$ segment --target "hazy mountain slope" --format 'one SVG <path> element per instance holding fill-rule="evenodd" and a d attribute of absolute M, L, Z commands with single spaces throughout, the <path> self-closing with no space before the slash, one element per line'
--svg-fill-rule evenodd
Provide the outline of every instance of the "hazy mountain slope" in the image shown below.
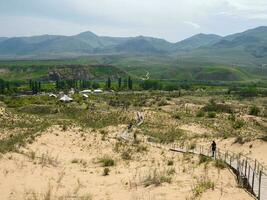
<path fill-rule="evenodd" d="M 173 48 L 173 43 L 171 43 L 163 39 L 154 38 L 152 37 L 147 37 L 141 36 L 138 38 L 142 38 L 148 42 L 156 49 L 160 51 L 171 51 Z"/>
<path fill-rule="evenodd" d="M 24 54 L 28 54 L 28 53 L 33 51 L 35 47 L 34 44 L 29 43 L 25 41 L 21 38 L 10 38 L 5 40 L 0 43 L 0 54 L 3 55 L 14 55 L 24 53 Z"/>
<path fill-rule="evenodd" d="M 267 27 L 257 27 L 259 28 L 251 29 L 249 30 L 244 32 L 235 34 L 225 37 L 220 41 L 212 46 L 213 49 L 224 49 L 222 48 L 231 49 L 235 49 L 239 51 L 243 51 L 247 52 L 257 58 L 267 57 Z"/>
<path fill-rule="evenodd" d="M 164 53 L 170 50 L 171 46 L 171 44 L 164 40 L 139 36 L 140 37 L 133 38 L 126 41 L 122 43 L 115 47 L 115 50 L 122 53 L 148 54 L 159 53 Z"/>
<path fill-rule="evenodd" d="M 236 38 L 241 36 L 243 36 L 241 37 L 246 36 L 252 36 L 256 38 L 260 38 L 259 39 L 267 41 L 267 26 L 262 26 L 252 29 L 250 29 L 246 31 L 239 33 L 234 34 L 224 37 L 224 39 L 232 41 L 231 40 L 237 39 Z"/>
<path fill-rule="evenodd" d="M 6 37 L 0 37 L 0 43 L 5 40 L 9 38 Z"/>
<path fill-rule="evenodd" d="M 142 36 L 136 37 L 109 37 L 99 36 L 91 32 L 85 32 L 72 36 L 47 35 L 28 37 L 4 38 L 0 38 L 0 58 L 40 58 L 44 59 L 53 58 L 59 58 L 71 56 L 76 57 L 84 55 L 128 54 L 132 55 L 136 54 L 145 55 L 153 55 L 157 56 L 160 54 L 166 56 L 166 55 L 191 57 L 201 59 L 205 59 L 209 61 L 219 62 L 223 61 L 229 64 L 234 64 L 240 60 L 244 63 L 253 65 L 257 64 L 266 63 L 267 59 L 267 27 L 260 27 L 243 32 L 223 37 L 212 34 L 198 34 L 182 41 L 175 43 L 171 43 L 163 39 Z"/>
<path fill-rule="evenodd" d="M 174 49 L 177 50 L 190 50 L 198 48 L 202 46 L 214 44 L 222 39 L 222 37 L 218 35 L 210 34 L 198 34 L 191 37 L 180 42 L 176 43 Z"/>

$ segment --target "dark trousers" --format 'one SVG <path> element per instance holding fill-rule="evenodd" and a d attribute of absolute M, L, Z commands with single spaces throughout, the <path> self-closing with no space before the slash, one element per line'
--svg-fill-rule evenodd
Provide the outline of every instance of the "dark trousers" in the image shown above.
<path fill-rule="evenodd" d="M 212 149 L 212 157 L 214 157 L 215 159 L 216 153 L 216 149 Z"/>

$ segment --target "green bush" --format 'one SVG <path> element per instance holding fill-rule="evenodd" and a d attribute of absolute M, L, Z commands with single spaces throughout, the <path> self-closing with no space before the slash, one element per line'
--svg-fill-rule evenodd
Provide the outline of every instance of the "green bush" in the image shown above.
<path fill-rule="evenodd" d="M 167 164 L 168 166 L 172 166 L 174 163 L 174 161 L 172 160 L 168 160 Z"/>
<path fill-rule="evenodd" d="M 209 118 L 216 118 L 216 113 L 214 112 L 209 112 L 208 115 Z"/>
<path fill-rule="evenodd" d="M 200 197 L 203 193 L 209 189 L 213 189 L 213 191 L 215 186 L 214 182 L 213 182 L 209 180 L 203 180 L 201 181 L 200 181 L 196 184 L 192 190 L 194 198 L 194 199 Z"/>
<path fill-rule="evenodd" d="M 142 182 L 145 187 L 147 187 L 151 185 L 159 186 L 160 185 L 165 182 L 167 183 L 171 183 L 171 177 L 166 173 L 168 172 L 159 172 L 155 169 L 152 173 L 150 171 L 149 173 L 144 179 Z"/>
<path fill-rule="evenodd" d="M 258 116 L 260 113 L 260 109 L 256 106 L 255 105 L 251 107 L 249 113 L 251 115 Z"/>
<path fill-rule="evenodd" d="M 196 115 L 196 117 L 204 117 L 205 116 L 205 112 L 201 110 L 199 110 Z"/>
<path fill-rule="evenodd" d="M 221 103 L 219 104 L 214 102 L 216 101 L 212 100 L 208 103 L 210 104 L 208 104 L 202 108 L 203 111 L 208 112 L 218 112 L 233 113 L 233 110 L 231 106 L 226 104 L 221 104 Z"/>
<path fill-rule="evenodd" d="M 267 142 L 267 136 L 264 136 L 260 139 L 262 140 L 266 142 Z"/>
<path fill-rule="evenodd" d="M 216 160 L 214 164 L 215 166 L 216 167 L 220 169 L 224 169 L 228 167 L 226 163 L 222 160 Z"/>
<path fill-rule="evenodd" d="M 210 158 L 210 157 L 202 155 L 199 155 L 199 164 L 206 163 L 207 163 L 213 160 Z"/>
<path fill-rule="evenodd" d="M 180 120 L 181 118 L 180 114 L 178 113 L 176 113 L 171 116 L 175 119 L 176 119 Z"/>
<path fill-rule="evenodd" d="M 235 115 L 234 114 L 230 114 L 228 117 L 229 120 L 234 122 L 236 119 Z"/>
<path fill-rule="evenodd" d="M 234 130 L 235 129 L 239 129 L 241 128 L 245 125 L 245 121 L 240 119 L 238 120 L 236 120 L 233 125 Z"/>
<path fill-rule="evenodd" d="M 170 130 L 167 130 L 167 132 L 149 132 L 147 131 L 144 133 L 154 138 L 149 138 L 155 142 L 166 143 L 171 143 L 175 141 L 176 140 L 180 139 L 184 136 L 184 132 L 182 130 L 178 129 L 174 129 Z"/>
<path fill-rule="evenodd" d="M 114 166 L 115 165 L 115 161 L 112 159 L 108 157 L 105 157 L 99 160 L 99 162 L 103 164 L 102 165 L 103 167 Z"/>
<path fill-rule="evenodd" d="M 256 87 L 246 87 L 248 88 L 244 88 L 239 91 L 239 95 L 242 97 L 256 97 L 258 94 L 259 93 Z"/>

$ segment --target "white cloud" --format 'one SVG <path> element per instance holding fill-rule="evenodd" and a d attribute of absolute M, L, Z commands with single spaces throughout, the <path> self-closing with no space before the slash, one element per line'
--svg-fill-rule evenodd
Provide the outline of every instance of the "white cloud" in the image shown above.
<path fill-rule="evenodd" d="M 265 0 L 226 0 L 227 3 L 229 7 L 227 7 L 228 11 L 226 11 L 226 14 L 234 16 L 236 16 L 247 19 L 262 20 L 263 20 L 267 19 L 266 15 L 267 11 L 267 1 Z"/>
<path fill-rule="evenodd" d="M 191 26 L 192 27 L 196 29 L 199 29 L 200 27 L 200 25 L 196 23 L 189 21 L 185 21 L 182 23 L 184 23 Z"/>
<path fill-rule="evenodd" d="M 0 35 L 24 34 L 31 35 L 38 33 L 50 33 L 71 34 L 88 30 L 104 35 L 121 36 L 147 35 L 167 38 L 168 40 L 176 41 L 200 32 L 209 33 L 225 34 L 243 30 L 258 25 L 267 25 L 267 0 L 168 0 L 55 0 L 26 0 L 14 0 L 2 1 L 0 0 L 0 25 L 4 25 L 0 30 Z M 15 25 L 19 23 L 19 27 L 17 30 Z M 6 22 L 1 19 L 6 16 Z M 222 22 L 225 26 L 219 26 Z"/>
<path fill-rule="evenodd" d="M 55 34 L 70 35 L 78 33 L 85 30 L 89 27 L 82 26 L 78 24 L 67 22 L 59 20 L 32 17 L 16 16 L 0 16 L 0 27 L 6 27 L 1 29 L 1 35 L 4 36 L 30 36 L 34 35 L 51 34 Z"/>

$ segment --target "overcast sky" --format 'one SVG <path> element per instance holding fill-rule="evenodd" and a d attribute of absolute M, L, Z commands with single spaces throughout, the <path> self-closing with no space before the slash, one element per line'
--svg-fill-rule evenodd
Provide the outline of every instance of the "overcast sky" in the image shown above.
<path fill-rule="evenodd" d="M 25 36 L 47 34 L 73 35 L 85 31 L 91 31 L 99 35 L 118 36 L 132 36 L 143 35 L 163 38 L 172 41 L 178 41 L 197 33 L 213 33 L 223 35 L 234 33 L 259 26 L 267 25 L 267 0 L 0 0 L 0 36 Z"/>

